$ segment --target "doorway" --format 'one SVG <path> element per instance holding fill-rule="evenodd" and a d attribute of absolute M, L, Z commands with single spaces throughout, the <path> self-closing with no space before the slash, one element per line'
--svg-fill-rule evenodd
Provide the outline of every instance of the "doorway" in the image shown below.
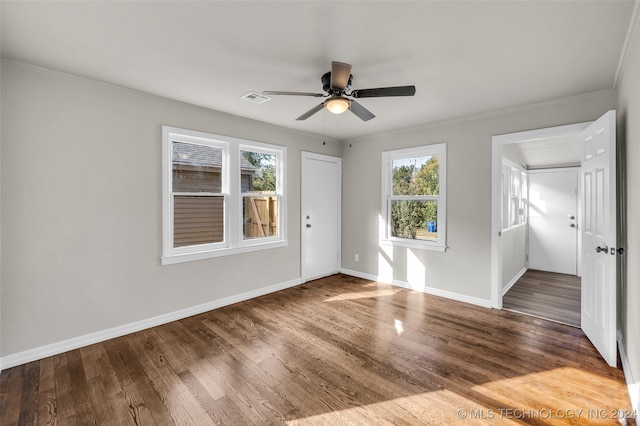
<path fill-rule="evenodd" d="M 580 177 L 581 187 L 584 194 L 580 202 L 580 210 L 583 214 L 583 225 L 580 231 L 581 241 L 581 256 L 583 260 L 581 284 L 581 328 L 609 365 L 616 366 L 616 298 L 618 271 L 617 266 L 617 225 L 616 159 L 615 110 L 611 110 L 593 122 L 494 136 L 492 142 L 492 262 L 491 266 L 492 280 L 492 306 L 499 309 L 503 307 L 503 278 L 502 199 L 502 183 L 503 149 L 506 145 L 528 140 L 535 145 L 561 137 L 573 136 L 581 138 Z"/>
<path fill-rule="evenodd" d="M 558 168 L 580 164 L 582 153 L 580 149 L 582 132 L 588 127 L 590 123 L 576 124 L 496 136 L 493 137 L 492 165 L 492 230 L 492 307 L 502 309 L 502 300 L 504 292 L 526 271 L 524 267 L 514 279 L 508 276 L 504 276 L 503 265 L 503 254 L 502 191 L 495 189 L 502 187 L 502 175 L 503 155 L 508 155 L 511 161 L 519 162 L 524 166 L 523 154 L 514 154 L 514 146 L 525 147 L 527 162 L 531 164 L 526 169 L 539 169 L 553 167 Z"/>
<path fill-rule="evenodd" d="M 503 281 L 508 283 L 503 287 L 502 302 L 505 309 L 580 327 L 581 289 L 578 269 L 579 249 L 578 180 L 579 167 L 553 168 L 543 168 L 549 159 L 541 158 L 533 159 L 529 153 L 529 142 L 523 142 L 525 148 L 521 149 L 513 144 L 509 146 L 512 159 L 514 152 L 519 153 L 520 165 L 506 158 L 503 168 L 503 216 L 502 242 L 503 246 Z M 580 152 L 575 152 L 572 161 L 579 164 L 581 156 Z M 554 144 L 569 144 L 574 142 L 563 139 L 555 140 Z M 565 146 L 556 146 L 555 151 L 560 152 L 573 148 Z M 571 160 L 567 155 L 564 161 Z M 531 170 L 532 165 L 539 168 Z"/>
<path fill-rule="evenodd" d="M 579 268 L 579 210 L 578 206 L 579 184 L 579 167 L 574 167 L 526 170 L 526 180 L 528 188 L 525 194 L 527 214 L 525 246 L 527 256 L 525 264 L 526 272 L 503 292 L 503 309 L 523 313 L 577 327 L 581 326 L 581 287 Z M 576 152 L 575 161 L 579 161 L 580 155 Z M 511 261 L 512 255 L 503 261 Z M 503 239 L 508 239 L 508 235 L 503 235 Z M 506 274 L 511 269 L 505 268 Z"/>

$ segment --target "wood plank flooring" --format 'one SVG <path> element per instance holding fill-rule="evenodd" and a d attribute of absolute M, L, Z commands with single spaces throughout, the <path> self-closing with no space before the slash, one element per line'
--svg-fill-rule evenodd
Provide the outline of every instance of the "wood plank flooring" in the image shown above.
<path fill-rule="evenodd" d="M 622 371 L 605 365 L 580 329 L 507 311 L 492 310 L 343 275 L 335 275 L 276 293 L 2 371 L 0 378 L 0 424 L 117 425 L 252 425 L 273 424 L 354 425 L 487 424 L 548 424 L 579 423 L 620 424 L 617 415 L 627 414 L 631 407 Z"/>
<path fill-rule="evenodd" d="M 581 280 L 577 276 L 534 270 L 528 270 L 503 297 L 503 308 L 556 321 L 578 327 L 581 325 Z"/>

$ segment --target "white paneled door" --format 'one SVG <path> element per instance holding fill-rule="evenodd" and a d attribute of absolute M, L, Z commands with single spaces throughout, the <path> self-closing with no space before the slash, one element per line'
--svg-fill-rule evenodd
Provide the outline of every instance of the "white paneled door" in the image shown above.
<path fill-rule="evenodd" d="M 539 270 L 573 275 L 577 275 L 578 239 L 578 168 L 562 169 L 538 170 L 529 172 L 529 268 Z"/>
<path fill-rule="evenodd" d="M 581 175 L 583 188 L 582 265 L 582 310 L 581 315 L 582 329 L 609 365 L 616 366 L 617 360 L 616 331 L 616 316 L 617 256 L 616 173 L 616 162 L 615 111 L 610 111 L 589 126 L 584 132 L 584 152 Z"/>
<path fill-rule="evenodd" d="M 306 152 L 302 152 L 301 165 L 301 278 L 306 281 L 339 272 L 340 267 L 341 197 L 341 158 Z"/>

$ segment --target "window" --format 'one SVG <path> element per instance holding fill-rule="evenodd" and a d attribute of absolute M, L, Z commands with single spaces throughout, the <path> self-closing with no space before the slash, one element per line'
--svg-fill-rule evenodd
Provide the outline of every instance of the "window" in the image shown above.
<path fill-rule="evenodd" d="M 286 149 L 282 147 L 210 134 L 163 126 L 163 251 L 162 264 L 176 263 L 287 245 L 282 224 L 285 200 L 284 169 Z"/>
<path fill-rule="evenodd" d="M 272 238 L 278 236 L 278 208 L 281 196 L 277 190 L 278 185 L 277 166 L 277 154 L 267 150 L 258 150 L 252 147 L 245 147 L 241 152 L 241 164 L 245 167 L 241 173 L 241 189 L 243 201 L 243 240 L 250 240 L 261 238 Z"/>
<path fill-rule="evenodd" d="M 383 240 L 394 245 L 415 248 L 444 251 L 446 246 L 446 143 L 427 146 L 382 152 L 383 201 L 382 212 L 385 227 Z"/>
<path fill-rule="evenodd" d="M 503 160 L 502 185 L 503 190 L 502 199 L 502 219 L 503 223 L 502 228 L 505 230 L 527 223 L 527 173 L 507 160 Z"/>

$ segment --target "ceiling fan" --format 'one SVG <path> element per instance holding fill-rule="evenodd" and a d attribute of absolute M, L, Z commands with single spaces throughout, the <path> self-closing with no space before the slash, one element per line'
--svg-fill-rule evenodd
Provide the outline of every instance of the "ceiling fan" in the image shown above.
<path fill-rule="evenodd" d="M 362 120 L 367 121 L 375 117 L 375 115 L 353 99 L 379 97 L 406 96 L 413 96 L 415 93 L 415 86 L 404 86 L 351 90 L 351 85 L 353 78 L 351 71 L 352 65 L 345 63 L 333 61 L 331 71 L 324 74 L 321 79 L 325 93 L 294 92 L 282 91 L 264 91 L 263 94 L 268 95 L 287 95 L 321 97 L 328 97 L 328 99 L 301 115 L 295 120 L 305 120 L 314 114 L 326 107 L 329 111 L 335 114 L 340 114 L 348 109 Z"/>

